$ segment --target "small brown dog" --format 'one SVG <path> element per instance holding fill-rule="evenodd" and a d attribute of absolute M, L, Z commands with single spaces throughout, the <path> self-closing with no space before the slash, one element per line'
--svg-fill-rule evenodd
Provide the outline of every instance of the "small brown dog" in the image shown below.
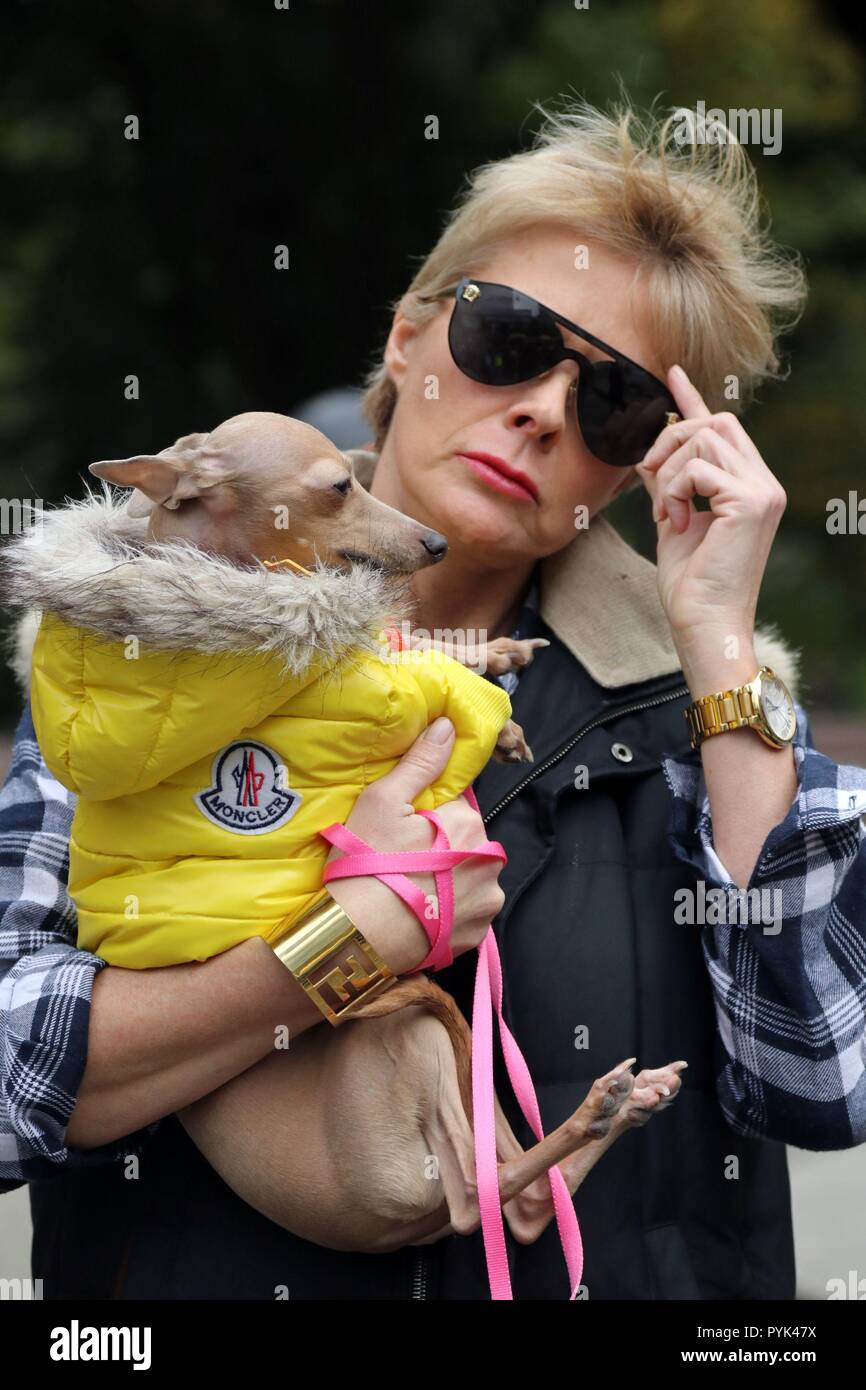
<path fill-rule="evenodd" d="M 422 974 L 400 980 L 338 1029 L 318 1026 L 181 1113 L 184 1126 L 210 1163 L 246 1202 L 300 1237 L 334 1249 L 381 1252 L 475 1230 L 481 1224 L 475 1190 L 470 1071 L 471 1031 L 452 998 Z M 129 506 L 130 515 L 147 516 L 149 540 L 182 540 L 243 565 L 252 559 L 343 568 L 355 561 L 369 562 L 397 581 L 445 557 L 446 538 L 370 496 L 353 478 L 351 459 L 313 428 L 282 415 L 254 413 L 233 417 L 209 434 L 189 434 L 161 453 L 93 464 L 90 471 L 109 481 L 138 489 Z M 557 1163 L 572 1194 L 605 1149 L 630 1126 L 642 1123 L 678 1093 L 684 1061 L 632 1076 L 630 1058 L 599 1079 L 568 1121 L 524 1153 L 497 1102 L 497 1138 L 503 1211 L 518 1241 L 535 1241 L 553 1214 L 547 1170 Z M 542 639 L 520 642 L 502 638 L 474 647 L 435 642 L 464 665 L 496 674 L 530 662 Z M 509 720 L 500 737 L 496 756 L 510 760 L 532 757 L 519 726 Z M 260 1139 L 263 1129 L 278 1163 L 264 1161 Z"/>
<path fill-rule="evenodd" d="M 251 412 L 229 419 L 211 432 L 186 435 L 159 453 L 90 464 L 90 472 L 110 482 L 137 489 L 127 508 L 130 516 L 148 516 L 147 540 L 158 542 L 182 540 L 237 563 L 248 564 L 252 557 L 269 562 L 287 561 L 302 568 L 314 563 L 343 570 L 354 560 L 369 563 L 397 581 L 444 559 L 448 547 L 447 538 L 374 498 L 354 480 L 351 460 L 317 430 L 293 418 L 266 412 Z M 506 637 L 479 644 L 460 644 L 416 635 L 411 638 L 413 647 L 441 649 L 466 667 L 497 676 L 531 661 L 534 649 L 548 644 L 544 638 L 516 642 Z M 509 719 L 501 731 L 494 756 L 503 761 L 532 760 L 520 726 Z"/>

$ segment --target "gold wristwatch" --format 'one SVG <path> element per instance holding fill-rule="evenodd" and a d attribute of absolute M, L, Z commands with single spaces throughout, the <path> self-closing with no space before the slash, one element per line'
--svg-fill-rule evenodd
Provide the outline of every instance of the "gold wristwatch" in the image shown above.
<path fill-rule="evenodd" d="M 794 701 L 788 688 L 778 675 L 768 666 L 762 666 L 753 680 L 735 688 L 700 697 L 683 711 L 688 724 L 692 748 L 697 749 L 706 738 L 740 728 L 752 728 L 771 747 L 780 750 L 790 745 L 796 732 L 796 713 Z"/>
<path fill-rule="evenodd" d="M 275 953 L 331 1024 L 337 1026 L 364 1004 L 395 983 L 397 978 L 345 912 L 328 893 L 326 898 L 309 909 L 280 937 L 270 943 Z"/>

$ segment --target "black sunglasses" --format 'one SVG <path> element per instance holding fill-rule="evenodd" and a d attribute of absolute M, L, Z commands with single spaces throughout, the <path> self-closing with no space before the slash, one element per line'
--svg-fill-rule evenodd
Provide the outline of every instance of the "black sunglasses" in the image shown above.
<path fill-rule="evenodd" d="M 662 429 L 680 419 L 676 402 L 664 383 L 619 351 L 527 295 L 508 286 L 467 277 L 460 279 L 447 335 L 454 364 L 469 378 L 489 386 L 511 386 L 544 374 L 566 358 L 579 363 L 579 377 L 574 385 L 577 420 L 587 448 L 600 460 L 613 466 L 630 467 L 640 462 Z M 592 361 L 580 352 L 565 346 L 559 324 L 604 353 L 612 360 Z"/>

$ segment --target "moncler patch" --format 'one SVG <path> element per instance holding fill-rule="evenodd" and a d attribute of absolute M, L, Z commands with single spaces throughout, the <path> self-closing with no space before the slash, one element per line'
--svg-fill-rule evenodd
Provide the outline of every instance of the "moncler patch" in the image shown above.
<path fill-rule="evenodd" d="M 227 746 L 216 755 L 212 771 L 212 787 L 193 798 L 204 815 L 215 824 L 231 832 L 252 835 L 270 832 L 286 822 L 294 815 L 302 800 L 301 795 L 285 786 L 286 769 L 272 749 L 253 741 L 237 741 Z"/>

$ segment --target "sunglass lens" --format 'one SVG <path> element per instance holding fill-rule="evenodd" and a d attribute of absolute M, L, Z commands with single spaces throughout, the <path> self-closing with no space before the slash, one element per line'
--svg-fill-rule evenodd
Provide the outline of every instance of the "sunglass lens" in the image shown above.
<path fill-rule="evenodd" d="M 639 368 L 612 361 L 596 361 L 588 368 L 583 364 L 580 372 L 576 402 L 580 429 L 587 447 L 601 461 L 617 466 L 630 467 L 640 462 L 664 426 L 666 413 L 677 408 L 668 393 L 661 393 L 650 376 Z"/>
<path fill-rule="evenodd" d="M 563 340 L 556 327 L 535 302 L 518 292 L 485 285 L 482 295 L 472 302 L 458 298 L 449 324 L 449 346 L 456 365 L 470 378 L 487 385 L 513 385 L 546 372 L 563 357 Z"/>

